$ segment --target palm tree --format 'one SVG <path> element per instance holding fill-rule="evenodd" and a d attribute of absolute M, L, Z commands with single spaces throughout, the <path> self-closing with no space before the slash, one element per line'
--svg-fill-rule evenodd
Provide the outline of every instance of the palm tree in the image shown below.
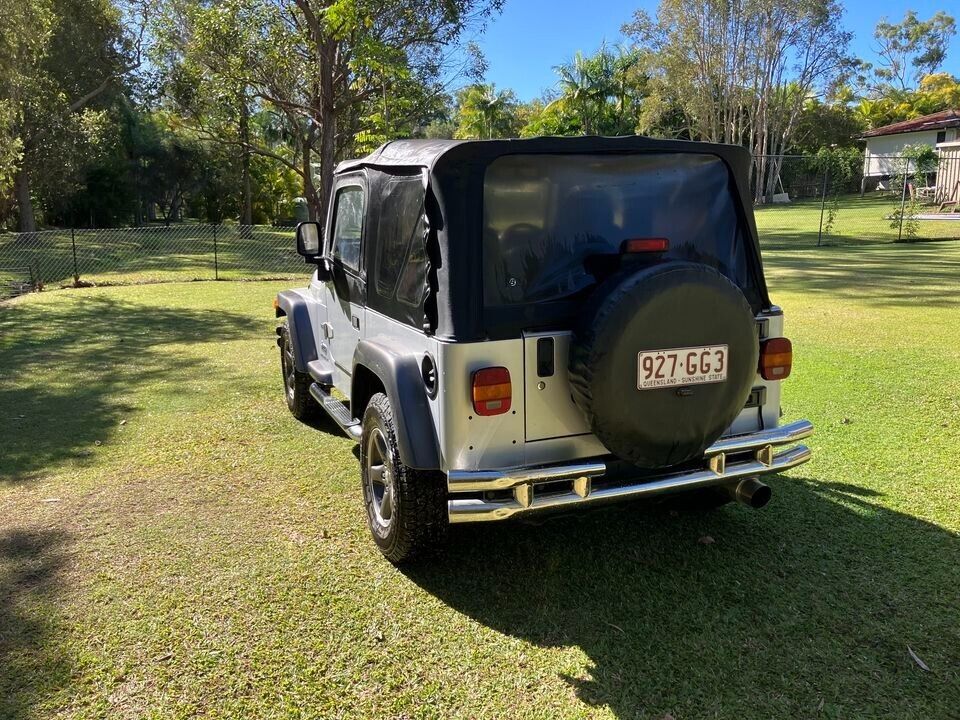
<path fill-rule="evenodd" d="M 459 98 L 459 126 L 454 136 L 461 138 L 474 138 L 485 139 L 515 136 L 519 128 L 516 111 L 518 104 L 515 94 L 509 90 L 497 91 L 494 84 L 479 84 L 470 86 L 462 91 Z"/>
<path fill-rule="evenodd" d="M 580 120 L 584 134 L 592 134 L 594 130 L 594 111 L 597 93 L 600 89 L 600 84 L 591 58 L 586 58 L 580 50 L 575 53 L 572 63 L 557 66 L 555 70 L 559 76 L 558 84 L 562 95 L 547 106 L 562 103 L 568 107 Z"/>
<path fill-rule="evenodd" d="M 554 68 L 559 77 L 560 97 L 551 104 L 562 104 L 579 119 L 584 133 L 591 134 L 601 131 L 608 132 L 621 132 L 627 115 L 632 70 L 640 58 L 637 52 L 619 48 L 617 52 L 610 51 L 604 43 L 594 56 L 587 57 L 577 50 L 572 62 Z"/>

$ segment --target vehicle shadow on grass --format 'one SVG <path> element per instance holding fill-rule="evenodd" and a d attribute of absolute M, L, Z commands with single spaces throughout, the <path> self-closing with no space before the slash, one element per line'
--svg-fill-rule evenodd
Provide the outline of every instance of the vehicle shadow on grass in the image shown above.
<path fill-rule="evenodd" d="M 0 483 L 25 482 L 64 462 L 87 462 L 116 431 L 122 419 L 147 408 L 136 406 L 137 389 L 170 378 L 184 378 L 205 370 L 204 361 L 179 355 L 173 346 L 199 342 L 229 341 L 262 330 L 249 316 L 218 310 L 213 322 L 209 311 L 136 304 L 104 296 L 85 296 L 56 305 L 21 303 L 0 307 Z"/>
<path fill-rule="evenodd" d="M 48 608 L 58 586 L 57 575 L 64 563 L 69 537 L 59 530 L 35 530 L 13 529 L 0 533 L 0 717 L 11 719 L 33 717 L 35 709 L 50 695 L 60 690 L 70 682 L 75 664 L 62 643 L 61 629 L 54 619 L 57 615 Z"/>
<path fill-rule="evenodd" d="M 957 627 L 960 547 L 956 533 L 870 503 L 873 490 L 795 478 L 774 480 L 774 503 L 759 512 L 733 505 L 710 513 L 677 512 L 667 503 L 621 506 L 540 525 L 466 526 L 454 534 L 451 550 L 439 563 L 407 569 L 408 577 L 455 609 L 493 629 L 543 647 L 578 647 L 590 660 L 589 676 L 564 676 L 583 703 L 608 707 L 618 718 L 705 717 L 949 717 L 960 704 L 960 632 Z M 908 644 L 932 670 L 922 671 L 908 655 Z"/>

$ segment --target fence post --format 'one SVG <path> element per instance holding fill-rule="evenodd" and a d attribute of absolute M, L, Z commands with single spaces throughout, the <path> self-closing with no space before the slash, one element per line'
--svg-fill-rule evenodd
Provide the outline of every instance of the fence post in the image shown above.
<path fill-rule="evenodd" d="M 71 226 L 71 238 L 72 252 L 74 275 L 74 280 L 76 285 L 79 281 L 79 277 L 76 249 L 75 236 L 75 228 Z"/>
<path fill-rule="evenodd" d="M 829 164 L 825 162 L 822 187 L 820 221 L 819 225 L 817 246 L 820 247 L 821 245 L 823 230 L 823 225 L 825 206 L 825 202 L 829 169 Z"/>
<path fill-rule="evenodd" d="M 214 254 L 215 272 L 215 280 L 219 280 L 218 265 L 218 252 L 217 235 L 218 225 L 214 223 L 213 228 Z"/>
<path fill-rule="evenodd" d="M 908 181 L 910 160 L 908 158 L 903 176 L 902 185 L 902 193 L 899 219 L 898 242 L 902 242 L 903 218 L 904 214 L 906 190 Z"/>

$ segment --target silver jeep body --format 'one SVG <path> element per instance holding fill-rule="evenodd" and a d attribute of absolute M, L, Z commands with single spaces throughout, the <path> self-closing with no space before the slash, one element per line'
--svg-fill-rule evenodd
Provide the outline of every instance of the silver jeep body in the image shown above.
<path fill-rule="evenodd" d="M 759 372 L 739 414 L 725 432 L 704 451 L 700 462 L 655 471 L 638 471 L 612 454 L 596 436 L 573 398 L 566 362 L 574 330 L 549 320 L 513 328 L 508 312 L 503 314 L 506 330 L 491 332 L 478 318 L 484 291 L 477 286 L 462 296 L 470 263 L 460 257 L 454 240 L 460 216 L 438 159 L 452 155 L 458 163 L 466 163 L 473 148 L 492 157 L 527 152 L 719 153 L 726 164 L 741 162 L 739 150 L 639 138 L 580 138 L 460 143 L 453 141 L 404 141 L 388 144 L 367 158 L 341 164 L 336 173 L 329 213 L 322 229 L 322 245 L 311 259 L 318 265 L 308 286 L 280 293 L 276 305 L 277 315 L 287 319 L 297 371 L 311 377 L 310 393 L 348 435 L 360 440 L 360 419 L 373 392 L 385 392 L 397 419 L 400 458 L 408 467 L 441 472 L 446 477 L 448 517 L 450 523 L 498 520 L 543 509 L 716 486 L 748 501 L 757 478 L 807 462 L 811 451 L 799 442 L 813 432 L 807 420 L 780 426 L 781 380 L 764 379 Z M 385 260 L 384 217 L 389 196 L 405 183 L 424 188 L 413 239 L 402 252 L 407 264 Z M 476 413 L 470 385 L 476 370 L 506 367 L 512 390 L 508 412 L 487 416 Z M 783 337 L 783 312 L 767 301 L 761 275 L 755 318 L 758 341 Z M 383 263 L 400 267 L 389 301 L 378 274 Z M 547 339 L 552 350 L 551 373 L 543 373 L 538 342 Z M 408 290 L 402 290 L 408 267 L 415 267 Z M 755 238 L 751 211 L 742 221 Z M 379 227 L 380 240 L 369 239 Z"/>

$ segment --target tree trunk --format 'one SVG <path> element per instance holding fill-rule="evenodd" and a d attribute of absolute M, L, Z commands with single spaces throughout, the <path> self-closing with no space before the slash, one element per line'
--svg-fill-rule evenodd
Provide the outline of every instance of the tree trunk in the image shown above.
<path fill-rule="evenodd" d="M 30 180 L 28 172 L 25 165 L 20 167 L 15 178 L 15 195 L 18 208 L 18 228 L 19 232 L 36 232 L 36 225 L 32 200 L 30 192 Z"/>
<path fill-rule="evenodd" d="M 251 152 L 250 154 L 249 111 L 245 91 L 241 99 L 239 127 L 241 141 L 243 145 L 241 161 L 242 175 L 242 195 L 240 226 L 249 226 L 253 225 L 252 214 L 252 186 L 250 172 Z"/>
<path fill-rule="evenodd" d="M 336 157 L 337 111 L 335 103 L 334 77 L 337 67 L 337 42 L 327 39 L 320 46 L 320 56 L 322 60 L 319 81 L 319 105 L 317 109 L 320 137 L 320 184 L 318 202 L 318 208 L 321 220 L 326 218 L 333 182 L 333 173 Z"/>
<path fill-rule="evenodd" d="M 308 218 L 311 221 L 318 221 L 322 216 L 312 172 L 312 157 L 310 143 L 312 142 L 308 137 L 304 143 L 302 159 L 302 171 L 303 177 L 304 197 L 307 202 Z"/>
<path fill-rule="evenodd" d="M 323 113 L 323 120 L 320 129 L 320 163 L 321 167 L 320 180 L 320 186 L 318 194 L 318 202 L 320 217 L 325 218 L 327 214 L 332 188 L 336 154 L 336 131 L 337 126 L 336 115 L 332 108 L 326 108 Z"/>

